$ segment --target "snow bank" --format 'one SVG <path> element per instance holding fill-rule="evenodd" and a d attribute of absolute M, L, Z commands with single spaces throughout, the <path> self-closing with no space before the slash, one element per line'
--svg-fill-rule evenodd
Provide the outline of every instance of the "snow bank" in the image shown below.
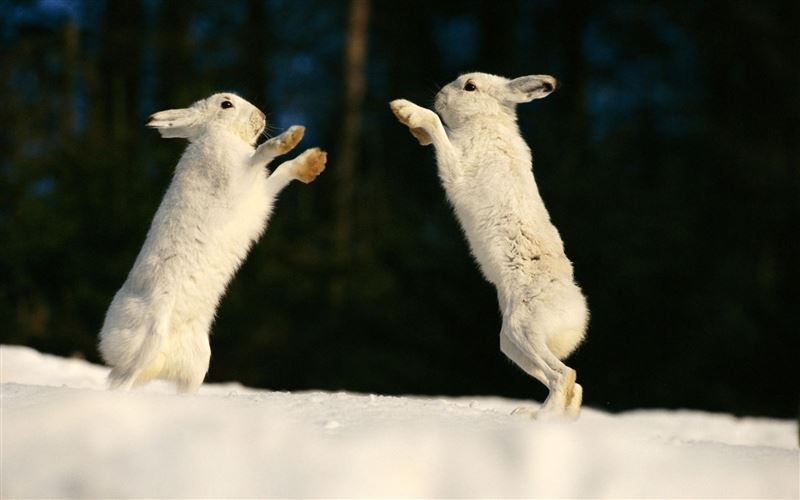
<path fill-rule="evenodd" d="M 343 497 L 715 497 L 799 498 L 800 453 L 797 448 L 798 430 L 794 422 L 680 411 L 638 411 L 615 416 L 586 408 L 578 423 L 542 422 L 508 414 L 521 402 L 490 398 L 452 399 L 358 395 L 343 393 L 282 393 L 248 389 L 236 384 L 204 385 L 198 395 L 176 396 L 168 384 L 157 383 L 131 393 L 105 391 L 106 369 L 85 362 L 44 355 L 24 347 L 1 346 L 0 351 L 2 422 L 2 497 Z"/>

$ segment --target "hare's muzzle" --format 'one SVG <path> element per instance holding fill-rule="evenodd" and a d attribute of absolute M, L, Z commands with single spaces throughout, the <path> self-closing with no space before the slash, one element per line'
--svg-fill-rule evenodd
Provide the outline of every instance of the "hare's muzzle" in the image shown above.
<path fill-rule="evenodd" d="M 253 136 L 254 135 L 256 139 L 263 133 L 266 128 L 267 122 L 265 114 L 258 109 L 251 114 L 250 119 L 250 124 L 254 132 Z"/>

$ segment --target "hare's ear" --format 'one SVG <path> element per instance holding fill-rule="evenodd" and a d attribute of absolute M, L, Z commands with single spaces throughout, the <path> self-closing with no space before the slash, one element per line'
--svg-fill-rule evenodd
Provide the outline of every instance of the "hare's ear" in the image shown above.
<path fill-rule="evenodd" d="M 517 103 L 527 102 L 545 97 L 554 91 L 558 86 L 558 82 L 554 77 L 547 75 L 530 75 L 517 78 L 508 82 L 507 86 L 510 101 Z"/>
<path fill-rule="evenodd" d="M 196 109 L 188 108 L 161 111 L 153 114 L 145 126 L 158 129 L 162 137 L 167 138 L 192 138 L 197 132 L 198 125 L 201 121 L 200 113 Z"/>

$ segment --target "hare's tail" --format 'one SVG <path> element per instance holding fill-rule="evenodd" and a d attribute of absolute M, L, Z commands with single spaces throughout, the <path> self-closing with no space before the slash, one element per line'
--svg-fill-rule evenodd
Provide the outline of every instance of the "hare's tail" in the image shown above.
<path fill-rule="evenodd" d="M 124 389 L 129 389 L 138 383 L 144 374 L 149 371 L 161 352 L 168 335 L 173 302 L 172 300 L 163 300 L 153 304 L 147 323 L 143 329 L 141 342 L 128 362 L 113 367 L 109 375 L 109 386 L 113 389 L 119 388 Z M 150 374 L 150 379 L 157 374 Z"/>

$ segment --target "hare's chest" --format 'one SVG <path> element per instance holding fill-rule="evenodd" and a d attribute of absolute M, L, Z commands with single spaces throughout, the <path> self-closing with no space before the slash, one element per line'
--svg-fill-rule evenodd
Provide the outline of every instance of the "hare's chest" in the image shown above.
<path fill-rule="evenodd" d="M 461 157 L 460 174 L 457 181 L 446 187 L 447 193 L 457 212 L 467 221 L 480 225 L 485 224 L 500 217 L 510 202 L 519 197 L 519 181 L 514 174 L 512 165 L 504 159 L 500 160 L 495 156 L 477 155 Z"/>
<path fill-rule="evenodd" d="M 502 266 L 509 252 L 507 247 L 508 235 L 519 233 L 519 219 L 524 216 L 526 202 L 525 189 L 528 183 L 517 175 L 511 163 L 497 157 L 489 158 L 480 155 L 470 158 L 463 158 L 462 173 L 458 183 L 454 183 L 448 190 L 448 196 L 466 236 L 473 254 L 485 277 L 492 283 L 499 283 Z"/>
<path fill-rule="evenodd" d="M 271 204 L 267 195 L 266 174 L 262 169 L 252 175 L 242 176 L 236 180 L 235 184 L 231 186 L 233 191 L 228 201 L 225 229 L 229 237 L 237 239 L 244 238 L 249 240 L 258 236 L 263 229 Z"/>

